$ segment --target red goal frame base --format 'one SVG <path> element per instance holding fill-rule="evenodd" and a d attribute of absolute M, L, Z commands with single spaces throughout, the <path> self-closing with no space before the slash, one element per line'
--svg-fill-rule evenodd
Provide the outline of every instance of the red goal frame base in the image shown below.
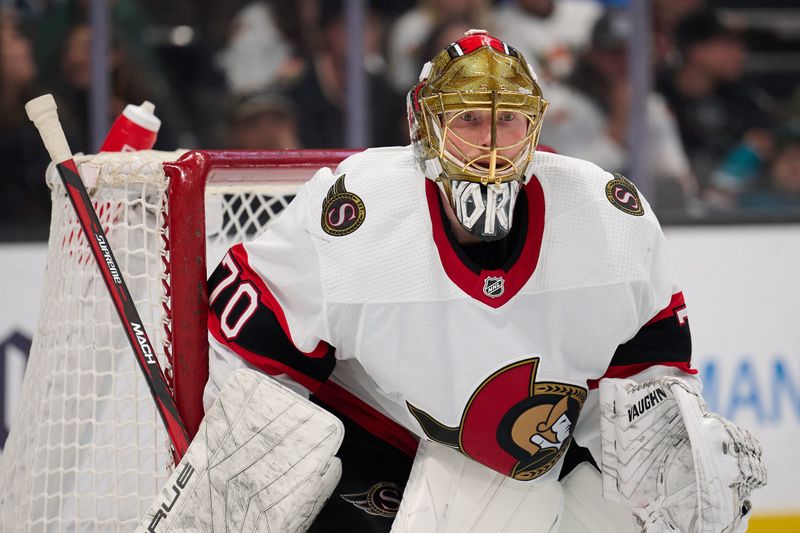
<path fill-rule="evenodd" d="M 208 378 L 208 341 L 207 337 L 208 297 L 206 286 L 206 233 L 205 200 L 206 188 L 215 184 L 238 185 L 274 183 L 279 184 L 298 184 L 308 180 L 320 167 L 334 167 L 358 150 L 298 150 L 276 151 L 200 150 L 186 152 L 178 161 L 163 164 L 168 183 L 169 242 L 168 293 L 171 299 L 170 321 L 172 348 L 174 396 L 181 416 L 191 437 L 195 435 L 204 414 L 202 400 L 204 387 Z"/>

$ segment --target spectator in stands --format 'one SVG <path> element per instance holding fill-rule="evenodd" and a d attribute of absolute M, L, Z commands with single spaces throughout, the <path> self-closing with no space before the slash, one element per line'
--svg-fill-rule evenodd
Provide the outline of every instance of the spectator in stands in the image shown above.
<path fill-rule="evenodd" d="M 653 17 L 653 32 L 654 61 L 656 69 L 664 68 L 675 65 L 680 60 L 680 54 L 675 41 L 675 33 L 678 26 L 686 17 L 705 8 L 705 0 L 654 0 L 652 5 Z"/>
<path fill-rule="evenodd" d="M 494 9 L 492 26 L 495 35 L 509 42 L 514 43 L 539 74 L 548 79 L 562 79 L 568 76 L 574 67 L 576 56 L 588 43 L 593 25 L 603 12 L 603 6 L 595 0 L 512 0 Z"/>
<path fill-rule="evenodd" d="M 49 159 L 36 130 L 25 115 L 24 104 L 39 93 L 36 78 L 36 68 L 33 58 L 31 41 L 19 30 L 14 12 L 0 9 L 0 158 L 4 163 L 3 177 L 0 181 L 0 222 L 45 226 L 48 220 L 50 207 L 49 193 L 43 175 Z"/>
<path fill-rule="evenodd" d="M 231 111 L 228 137 L 231 148 L 250 150 L 280 150 L 301 148 L 298 134 L 295 108 L 291 101 L 285 96 L 273 89 L 239 97 L 236 100 Z"/>
<path fill-rule="evenodd" d="M 566 83 L 550 83 L 545 92 L 550 102 L 540 140 L 563 154 L 591 160 L 607 170 L 627 174 L 629 165 L 628 142 L 629 104 L 630 96 L 627 64 L 627 51 L 630 25 L 627 13 L 621 10 L 609 10 L 595 24 L 592 31 L 591 43 L 579 57 L 575 70 Z M 652 93 L 647 100 L 648 138 L 650 173 L 657 187 L 651 201 L 658 206 L 679 208 L 696 193 L 695 182 L 674 120 L 660 94 Z M 633 181 L 637 181 L 637 176 L 630 176 Z"/>
<path fill-rule="evenodd" d="M 302 58 L 303 46 L 299 35 L 303 16 L 301 12 L 309 10 L 310 6 L 308 1 L 299 2 L 299 10 L 294 11 L 295 16 L 291 21 L 287 20 L 287 11 L 277 2 L 256 1 L 246 5 L 236 13 L 231 25 L 229 38 L 225 48 L 218 53 L 217 62 L 224 72 L 228 87 L 235 95 L 240 95 L 263 90 L 273 84 L 292 80 L 299 75 L 303 67 Z M 290 28 L 297 29 L 293 33 Z"/>
<path fill-rule="evenodd" d="M 464 37 L 465 32 L 474 27 L 469 20 L 465 18 L 453 18 L 441 22 L 433 28 L 425 40 L 421 43 L 416 63 L 419 73 L 425 63 L 450 44 Z"/>
<path fill-rule="evenodd" d="M 659 91 L 665 95 L 678 121 L 682 138 L 693 170 L 704 189 L 709 189 L 711 173 L 721 165 L 729 153 L 759 130 L 768 135 L 771 121 L 769 97 L 742 82 L 745 53 L 745 46 L 739 34 L 723 26 L 712 11 L 702 11 L 686 17 L 677 28 L 676 35 L 681 57 L 678 66 L 661 77 L 658 82 Z"/>
<path fill-rule="evenodd" d="M 343 10 L 343 0 L 326 0 L 320 4 L 318 42 L 312 56 L 307 62 L 303 74 L 287 89 L 287 93 L 296 106 L 300 139 L 303 146 L 309 148 L 340 148 L 344 146 L 344 113 L 346 104 L 348 43 Z M 374 63 L 365 62 L 368 100 L 362 104 L 367 115 L 367 145 L 391 145 L 406 144 L 408 140 L 407 131 L 402 128 L 405 123 L 405 110 L 402 96 L 395 94 L 382 72 L 374 69 Z M 375 56 L 380 39 L 380 27 L 375 14 L 370 12 L 364 35 L 365 57 Z"/>
<path fill-rule="evenodd" d="M 791 121 L 779 131 L 776 137 L 776 144 L 773 157 L 764 165 L 765 169 L 759 183 L 754 187 L 741 193 L 738 198 L 737 205 L 744 208 L 761 208 L 765 209 L 776 208 L 800 208 L 800 120 Z"/>
<path fill-rule="evenodd" d="M 711 174 L 708 186 L 705 191 L 705 196 L 712 206 L 718 208 L 730 208 L 736 205 L 738 196 L 756 186 L 773 153 L 774 139 L 771 131 L 764 129 L 753 129 L 744 135 L 741 143 L 729 151 L 719 166 Z"/>
<path fill-rule="evenodd" d="M 89 153 L 94 148 L 91 144 L 88 121 L 89 109 L 89 95 L 91 80 L 91 48 L 92 30 L 86 21 L 73 26 L 67 35 L 62 47 L 61 63 L 59 69 L 60 76 L 53 82 L 52 88 L 59 106 L 59 115 L 73 152 Z M 162 120 L 162 126 L 159 132 L 156 148 L 173 149 L 177 147 L 177 134 L 183 122 L 166 84 L 141 65 L 119 41 L 113 41 L 109 64 L 112 78 L 111 83 L 110 105 L 108 111 L 109 125 L 128 103 L 138 104 L 147 99 L 156 104 L 156 113 Z"/>
<path fill-rule="evenodd" d="M 90 0 L 71 0 L 59 2 L 51 2 L 51 7 L 45 11 L 43 18 L 37 22 L 37 28 L 35 46 L 35 58 L 41 74 L 43 83 L 48 86 L 54 85 L 61 72 L 58 66 L 62 65 L 64 44 L 76 26 L 86 24 L 88 20 Z M 119 47 L 125 49 L 129 57 L 152 77 L 161 77 L 159 66 L 152 49 L 146 41 L 147 31 L 147 19 L 141 9 L 138 0 L 115 0 L 109 3 L 111 25 L 110 32 Z"/>
<path fill-rule="evenodd" d="M 417 82 L 420 71 L 419 57 L 421 57 L 421 47 L 434 28 L 446 21 L 456 19 L 464 19 L 470 22 L 471 27 L 486 28 L 489 21 L 488 12 L 489 0 L 420 0 L 417 6 L 398 17 L 390 28 L 387 43 L 387 51 L 389 66 L 389 78 L 396 91 L 404 93 Z M 505 38 L 502 33 L 497 36 Z"/>
<path fill-rule="evenodd" d="M 34 96 L 33 91 L 36 75 L 36 68 L 33 61 L 31 44 L 28 38 L 21 33 L 17 25 L 15 15 L 10 11 L 0 10 L 0 70 L 0 119 L 3 125 L 20 123 L 25 115 L 23 107 L 27 98 Z"/>
<path fill-rule="evenodd" d="M 127 103 L 139 103 L 146 98 L 156 104 L 156 112 L 163 121 L 155 148 L 174 149 L 179 144 L 188 147 L 192 145 L 195 138 L 188 127 L 182 101 L 174 97 L 171 88 L 162 72 L 154 48 L 147 39 L 149 21 L 137 0 L 115 0 L 109 4 L 111 47 L 109 66 L 112 75 L 111 100 L 108 112 L 110 123 Z M 87 152 L 92 150 L 88 129 L 88 92 L 90 83 L 92 30 L 89 24 L 89 0 L 73 0 L 54 3 L 38 22 L 34 52 L 42 83 L 55 93 L 68 137 L 74 143 L 73 150 Z"/>
<path fill-rule="evenodd" d="M 788 115 L 793 118 L 800 119 L 800 84 L 798 84 L 793 93 L 788 104 Z"/>

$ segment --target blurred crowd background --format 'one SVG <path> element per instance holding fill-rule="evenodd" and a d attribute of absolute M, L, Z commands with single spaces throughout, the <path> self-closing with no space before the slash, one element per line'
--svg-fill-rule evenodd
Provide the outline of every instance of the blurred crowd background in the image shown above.
<path fill-rule="evenodd" d="M 656 184 L 650 198 L 658 214 L 672 221 L 800 220 L 800 4 L 795 0 L 650 0 L 652 48 L 652 91 L 646 101 L 647 166 Z M 109 122 L 129 103 L 154 102 L 163 125 L 155 148 L 253 149 L 343 148 L 348 43 L 343 0 L 109 0 L 111 45 L 109 68 L 112 74 Z M 415 83 L 423 63 L 469 28 L 485 28 L 521 51 L 537 71 L 550 106 L 540 140 L 563 154 L 584 158 L 627 176 L 631 94 L 627 56 L 631 28 L 625 0 L 367 0 L 363 40 L 368 146 L 408 144 L 404 94 Z M 0 240 L 46 238 L 50 198 L 43 178 L 48 159 L 37 134 L 24 115 L 24 102 L 45 92 L 53 92 L 73 152 L 92 152 L 88 121 L 92 31 L 88 0 L 0 0 L 0 154 L 3 170 L 0 180 Z"/>

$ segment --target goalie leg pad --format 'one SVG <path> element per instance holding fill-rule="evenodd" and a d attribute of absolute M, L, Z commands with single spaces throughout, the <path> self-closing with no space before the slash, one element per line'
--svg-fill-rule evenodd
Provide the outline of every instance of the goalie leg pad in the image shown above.
<path fill-rule="evenodd" d="M 750 507 L 748 497 L 751 491 L 766 484 L 766 472 L 760 444 L 750 432 L 709 411 L 700 395 L 679 378 L 667 377 L 640 383 L 631 380 L 603 379 L 599 391 L 601 418 L 603 493 L 608 500 L 625 502 L 632 507 L 642 531 L 655 533 L 679 531 L 689 533 L 732 533 L 745 531 Z"/>
<path fill-rule="evenodd" d="M 565 505 L 563 518 L 559 533 L 636 533 L 635 523 L 630 507 L 621 503 L 611 502 L 602 497 L 602 485 L 601 474 L 589 462 L 583 462 L 575 467 L 561 482 L 565 495 Z"/>
<path fill-rule="evenodd" d="M 206 416 L 192 444 L 143 520 L 138 532 L 226 531 L 249 532 L 261 531 L 295 533 L 306 531 L 336 486 L 341 475 L 341 463 L 334 455 L 342 442 L 344 431 L 341 422 L 334 416 L 261 373 L 247 369 L 233 372 Z"/>
<path fill-rule="evenodd" d="M 420 443 L 398 513 L 390 533 L 550 533 L 558 531 L 564 503 L 563 489 L 556 479 L 528 482 L 515 480 L 489 469 L 457 451 L 446 446 L 422 439 Z"/>

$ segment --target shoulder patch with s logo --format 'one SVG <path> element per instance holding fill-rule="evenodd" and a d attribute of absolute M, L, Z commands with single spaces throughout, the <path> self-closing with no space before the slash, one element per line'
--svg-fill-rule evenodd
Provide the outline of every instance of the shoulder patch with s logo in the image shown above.
<path fill-rule="evenodd" d="M 616 172 L 612 172 L 614 178 L 607 183 L 605 190 L 607 198 L 612 205 L 618 209 L 630 215 L 637 216 L 642 216 L 644 213 L 644 208 L 636 188 L 627 178 Z"/>
<path fill-rule="evenodd" d="M 333 236 L 343 236 L 355 232 L 365 220 L 365 207 L 360 197 L 353 193 L 349 192 L 345 189 L 345 175 L 341 175 L 329 190 L 322 206 L 321 225 L 323 231 Z"/>

